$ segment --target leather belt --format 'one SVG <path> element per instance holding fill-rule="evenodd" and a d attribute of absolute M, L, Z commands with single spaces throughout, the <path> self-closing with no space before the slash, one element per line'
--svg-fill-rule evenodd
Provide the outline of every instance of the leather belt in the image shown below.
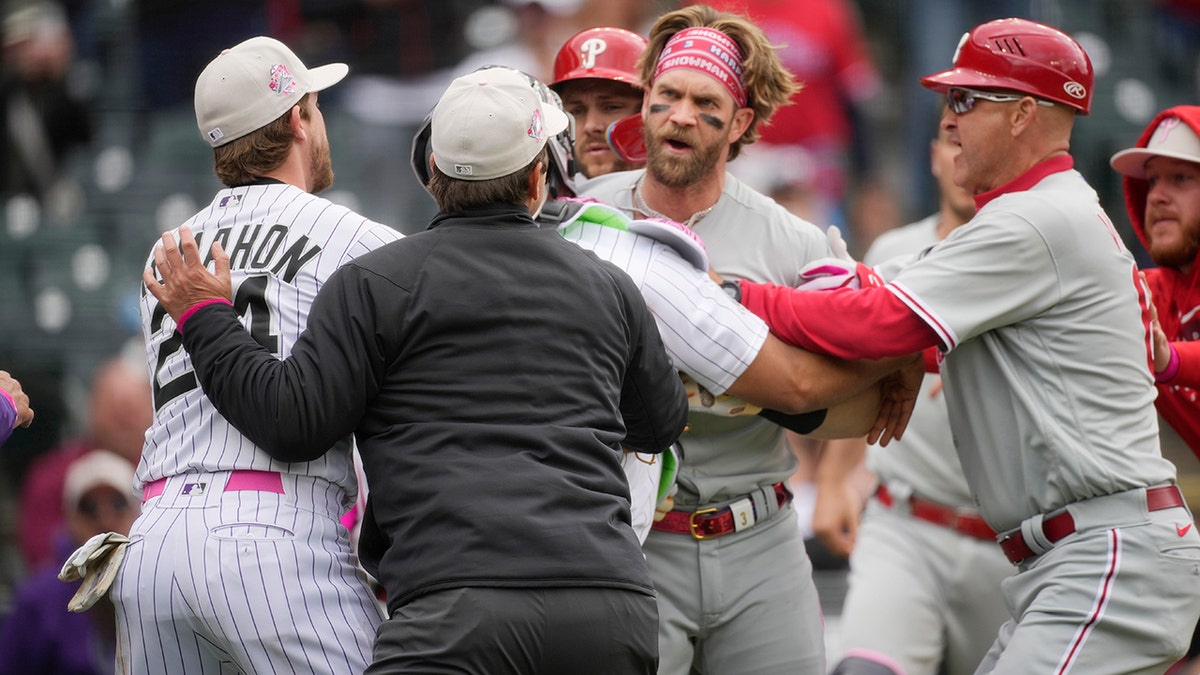
<path fill-rule="evenodd" d="M 1178 487 L 1173 484 L 1146 489 L 1147 511 L 1155 511 L 1185 506 L 1185 501 Z M 1000 546 L 1011 563 L 1017 565 L 1038 555 L 1034 548 L 1028 544 L 1021 529 L 1017 529 L 999 539 Z M 1046 518 L 1042 522 L 1042 531 L 1046 540 L 1053 544 L 1076 531 L 1074 519 L 1069 511 L 1065 510 L 1059 514 Z"/>
<path fill-rule="evenodd" d="M 996 533 L 981 516 L 974 512 L 960 509 L 920 497 L 914 494 L 907 499 L 910 513 L 913 517 L 951 529 L 963 535 L 991 542 L 995 540 Z M 875 496 L 885 507 L 892 508 L 897 500 L 889 493 L 885 484 L 880 484 Z"/>
<path fill-rule="evenodd" d="M 705 508 L 690 512 L 677 510 L 669 511 L 663 519 L 652 524 L 652 530 L 682 534 L 689 534 L 699 540 L 717 537 L 747 529 L 766 520 L 777 511 L 765 514 L 757 514 L 751 495 L 746 495 L 722 507 Z M 772 485 L 779 509 L 792 500 L 792 494 L 784 482 Z"/>

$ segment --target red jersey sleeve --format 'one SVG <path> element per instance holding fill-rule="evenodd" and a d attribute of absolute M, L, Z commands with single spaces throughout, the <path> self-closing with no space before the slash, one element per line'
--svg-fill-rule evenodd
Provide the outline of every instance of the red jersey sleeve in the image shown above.
<path fill-rule="evenodd" d="M 742 304 L 766 322 L 771 329 L 781 340 L 810 351 L 849 360 L 874 359 L 909 354 L 940 345 L 937 334 L 899 299 L 884 287 L 822 291 L 804 291 L 778 285 L 753 283 L 742 280 Z"/>

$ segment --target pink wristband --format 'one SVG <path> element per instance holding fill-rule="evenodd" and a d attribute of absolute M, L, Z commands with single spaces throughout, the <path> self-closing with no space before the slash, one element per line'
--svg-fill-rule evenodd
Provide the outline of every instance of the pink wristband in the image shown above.
<path fill-rule="evenodd" d="M 8 400 L 10 406 L 15 410 L 17 406 L 16 407 L 15 401 L 10 393 L 6 390 L 0 388 L 0 393 L 4 398 Z"/>
<path fill-rule="evenodd" d="M 198 311 L 203 308 L 210 305 L 220 303 L 232 306 L 231 302 L 223 298 L 214 298 L 202 301 L 192 306 L 184 312 L 176 323 L 178 331 L 182 334 L 185 322 Z"/>
<path fill-rule="evenodd" d="M 1181 361 L 1177 351 L 1171 343 L 1168 343 L 1170 354 L 1169 362 L 1163 371 L 1155 374 L 1155 379 L 1156 383 L 1165 383 L 1171 381 L 1178 375 L 1181 365 Z"/>

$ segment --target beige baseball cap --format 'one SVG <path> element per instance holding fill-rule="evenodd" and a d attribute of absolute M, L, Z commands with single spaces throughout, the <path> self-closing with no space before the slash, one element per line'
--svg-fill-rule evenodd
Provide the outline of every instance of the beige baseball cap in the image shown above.
<path fill-rule="evenodd" d="M 456 78 L 443 95 L 432 112 L 430 145 L 436 166 L 450 177 L 470 181 L 487 180 L 509 175 L 525 167 L 534 159 L 550 138 L 567 128 L 569 121 L 565 113 L 553 105 L 544 105 L 527 80 L 517 72 L 506 68 L 487 68 Z"/>
<path fill-rule="evenodd" d="M 197 79 L 194 98 L 195 110 L 199 131 L 213 148 L 221 146 L 265 126 L 285 113 L 307 93 L 325 89 L 342 80 L 349 71 L 347 64 L 335 63 L 308 69 L 284 43 L 259 35 L 224 51 L 208 64 Z"/>
<path fill-rule="evenodd" d="M 1160 121 L 1144 148 L 1130 148 L 1114 154 L 1110 161 L 1112 168 L 1124 175 L 1137 179 L 1145 179 L 1145 165 L 1148 160 L 1155 157 L 1167 157 L 1192 162 L 1200 163 L 1200 140 L 1195 131 L 1178 117 L 1167 116 Z"/>

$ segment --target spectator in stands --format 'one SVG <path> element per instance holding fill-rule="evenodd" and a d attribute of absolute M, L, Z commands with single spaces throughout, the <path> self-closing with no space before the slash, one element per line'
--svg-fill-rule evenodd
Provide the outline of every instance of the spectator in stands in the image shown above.
<path fill-rule="evenodd" d="M 47 675 L 101 675 L 112 672 L 115 661 L 115 618 L 112 603 L 105 597 L 84 613 L 71 613 L 66 606 L 80 585 L 80 581 L 68 584 L 57 580 L 58 566 L 52 566 L 37 572 L 18 589 L 14 609 L 0 627 L 0 675 L 39 673 Z M 97 534 L 108 532 L 127 534 L 139 510 L 132 493 L 134 469 L 125 458 L 105 450 L 93 450 L 76 459 L 66 471 L 62 505 L 68 527 L 69 539 L 63 539 L 56 560 L 64 562 L 73 549 Z"/>
<path fill-rule="evenodd" d="M 22 482 L 18 514 L 18 536 L 23 560 L 30 571 L 55 562 L 55 545 L 66 536 L 63 503 L 64 477 L 70 464 L 88 452 L 98 448 L 106 449 L 125 459 L 134 468 L 140 457 L 144 436 L 152 417 L 151 388 L 145 364 L 125 355 L 117 355 L 100 366 L 93 378 L 88 404 L 87 431 L 78 437 L 70 439 L 32 463 Z"/>

